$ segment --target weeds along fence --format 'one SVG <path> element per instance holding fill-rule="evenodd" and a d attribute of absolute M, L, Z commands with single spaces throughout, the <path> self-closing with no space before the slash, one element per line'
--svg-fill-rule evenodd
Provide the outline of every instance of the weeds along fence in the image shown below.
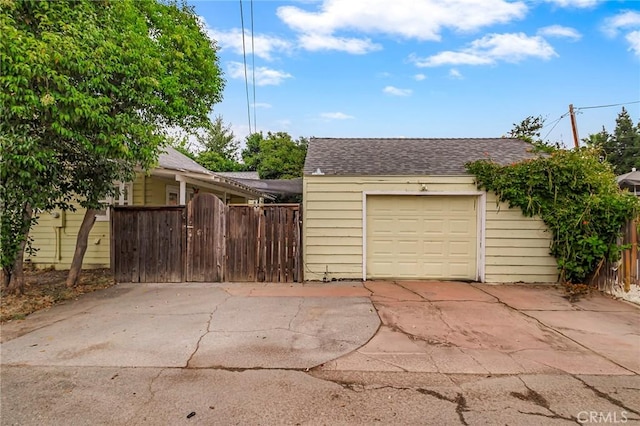
<path fill-rule="evenodd" d="M 607 292 L 611 292 L 617 289 L 621 289 L 627 292 L 631 289 L 631 285 L 635 285 L 640 286 L 640 256 L 638 242 L 640 239 L 640 218 L 628 222 L 623 228 L 623 234 L 620 241 L 620 245 L 629 246 L 622 253 L 619 261 L 614 263 L 610 262 L 603 263 L 591 280 L 591 284 L 597 285 L 598 289 Z"/>

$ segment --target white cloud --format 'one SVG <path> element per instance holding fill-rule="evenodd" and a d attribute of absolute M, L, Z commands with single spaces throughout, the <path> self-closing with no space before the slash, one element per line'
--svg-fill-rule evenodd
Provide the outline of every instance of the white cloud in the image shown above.
<path fill-rule="evenodd" d="M 456 69 L 454 68 L 449 71 L 449 77 L 453 79 L 462 79 L 464 78 L 462 74 Z"/>
<path fill-rule="evenodd" d="M 256 108 L 266 108 L 264 109 L 272 108 L 272 105 L 268 103 L 257 102 L 251 105 Z"/>
<path fill-rule="evenodd" d="M 606 19 L 603 27 L 604 33 L 611 37 L 616 37 L 619 32 L 627 32 L 624 36 L 625 40 L 629 43 L 629 50 L 633 52 L 636 56 L 640 57 L 640 12 L 630 11 L 620 12 L 618 15 Z"/>
<path fill-rule="evenodd" d="M 262 34 L 254 34 L 253 43 L 255 50 L 255 55 L 266 60 L 273 60 L 273 53 L 280 52 L 289 53 L 294 46 L 288 41 L 278 37 Z M 242 29 L 235 28 L 225 31 L 207 28 L 207 32 L 210 38 L 216 40 L 221 50 L 228 49 L 239 55 L 243 55 L 243 48 Z M 250 30 L 245 29 L 245 49 L 247 54 L 252 54 L 252 42 Z"/>
<path fill-rule="evenodd" d="M 275 85 L 280 85 L 285 79 L 293 77 L 292 75 L 283 71 L 272 69 L 265 67 L 256 67 L 255 72 L 255 80 L 256 86 Z M 245 77 L 244 67 L 243 63 L 237 62 L 230 62 L 228 65 L 228 75 L 233 78 L 240 79 L 244 79 Z M 247 66 L 247 77 L 249 82 L 252 83 L 253 79 L 252 69 Z"/>
<path fill-rule="evenodd" d="M 630 45 L 629 50 L 633 52 L 636 56 L 640 57 L 640 31 L 634 31 L 626 35 L 626 39 L 629 43 Z"/>
<path fill-rule="evenodd" d="M 393 86 L 386 86 L 383 90 L 384 93 L 395 96 L 409 96 L 413 93 L 411 89 L 405 89 L 397 88 Z"/>
<path fill-rule="evenodd" d="M 618 15 L 608 18 L 605 21 L 603 29 L 608 36 L 615 37 L 619 31 L 626 29 L 632 29 L 640 27 L 640 12 L 631 11 L 627 11 L 618 14 Z"/>
<path fill-rule="evenodd" d="M 301 47 L 309 51 L 330 50 L 334 50 L 346 52 L 352 54 L 363 54 L 382 49 L 381 45 L 374 43 L 369 39 L 350 38 L 336 37 L 331 35 L 314 33 L 307 33 L 299 36 L 298 40 Z"/>
<path fill-rule="evenodd" d="M 466 48 L 456 51 L 445 51 L 426 58 L 420 58 L 412 54 L 409 59 L 419 67 L 432 67 L 446 65 L 483 65 L 494 64 L 499 61 L 516 63 L 530 57 L 544 59 L 549 59 L 557 55 L 552 46 L 547 43 L 545 39 L 539 36 L 528 36 L 523 33 L 508 33 L 506 34 L 490 34 L 474 41 Z"/>
<path fill-rule="evenodd" d="M 461 0 L 453 1 L 431 0 L 396 0 L 392 3 L 388 0 L 324 0 L 317 4 L 303 9 L 297 6 L 282 6 L 277 9 L 277 14 L 282 21 L 299 34 L 302 46 L 310 50 L 330 49 L 360 54 L 377 50 L 382 47 L 367 38 L 345 38 L 335 34 L 342 31 L 357 32 L 370 35 L 379 34 L 408 39 L 425 40 L 440 40 L 442 31 L 446 29 L 457 31 L 472 31 L 488 26 L 524 18 L 528 9 L 525 1 L 491 0 Z"/>
<path fill-rule="evenodd" d="M 422 81 L 426 79 L 428 77 L 424 74 L 420 73 L 414 75 L 414 79 L 417 81 Z"/>
<path fill-rule="evenodd" d="M 356 117 L 340 112 L 327 112 L 325 113 L 321 113 L 320 116 L 321 118 L 333 120 L 342 120 L 353 119 Z"/>
<path fill-rule="evenodd" d="M 564 37 L 569 38 L 573 40 L 579 40 L 582 36 L 576 29 L 559 25 L 553 25 L 545 27 L 538 29 L 538 34 L 542 36 L 555 37 Z"/>
<path fill-rule="evenodd" d="M 560 7 L 591 8 L 604 0 L 544 0 L 548 3 L 552 3 Z"/>

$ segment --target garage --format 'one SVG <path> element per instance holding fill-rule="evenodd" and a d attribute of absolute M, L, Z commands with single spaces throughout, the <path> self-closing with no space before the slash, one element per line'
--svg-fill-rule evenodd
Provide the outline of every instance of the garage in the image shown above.
<path fill-rule="evenodd" d="M 523 140 L 504 138 L 471 138 L 449 139 L 413 138 L 310 138 L 305 162 L 303 182 L 303 265 L 305 281 L 364 280 L 449 280 L 500 283 L 524 282 L 533 283 L 557 282 L 557 263 L 549 251 L 552 235 L 539 217 L 525 217 L 520 210 L 500 201 L 496 194 L 480 189 L 475 176 L 467 173 L 465 163 L 485 159 L 504 165 L 532 158 L 531 145 Z"/>
<path fill-rule="evenodd" d="M 477 251 L 478 242 L 477 221 L 477 196 L 449 196 L 427 195 L 421 196 L 399 195 L 369 195 L 366 201 L 366 279 L 436 279 L 477 280 Z"/>

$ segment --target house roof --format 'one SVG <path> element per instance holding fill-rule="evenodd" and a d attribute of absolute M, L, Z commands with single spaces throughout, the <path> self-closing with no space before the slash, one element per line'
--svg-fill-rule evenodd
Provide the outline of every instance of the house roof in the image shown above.
<path fill-rule="evenodd" d="M 176 172 L 185 176 L 221 186 L 239 190 L 257 196 L 269 195 L 259 190 L 236 179 L 224 176 L 209 170 L 170 146 L 166 146 L 159 156 L 158 161 L 158 165 L 152 173 L 172 173 Z"/>
<path fill-rule="evenodd" d="M 625 187 L 636 186 L 636 185 L 640 186 L 640 171 L 633 169 L 631 172 L 617 176 L 617 181 L 620 187 Z"/>
<path fill-rule="evenodd" d="M 163 148 L 166 152 L 161 152 L 158 159 L 158 166 L 162 168 L 180 171 L 185 171 L 212 175 L 213 173 L 190 158 L 181 153 L 171 146 L 167 146 Z"/>
<path fill-rule="evenodd" d="M 293 179 L 268 179 L 270 180 L 262 179 L 235 179 L 235 180 L 262 192 L 275 195 L 279 194 L 286 195 L 292 194 L 294 195 L 303 193 L 303 185 L 302 178 L 295 178 Z"/>
<path fill-rule="evenodd" d="M 505 138 L 466 138 L 452 139 L 406 138 L 385 139 L 381 138 L 312 138 L 309 142 L 307 155 L 304 168 L 304 175 L 315 174 L 319 169 L 323 175 L 386 175 L 390 176 L 415 175 L 460 175 L 467 174 L 464 164 L 471 161 L 489 158 L 501 164 L 507 164 L 535 157 L 530 151 L 532 145 L 519 139 Z"/>
<path fill-rule="evenodd" d="M 240 171 L 238 172 L 215 172 L 219 175 L 232 178 L 233 179 L 257 180 L 259 180 L 260 179 L 257 171 Z"/>

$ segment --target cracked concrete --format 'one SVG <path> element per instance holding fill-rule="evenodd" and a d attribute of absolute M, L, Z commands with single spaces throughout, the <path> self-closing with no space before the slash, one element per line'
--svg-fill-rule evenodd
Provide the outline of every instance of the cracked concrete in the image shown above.
<path fill-rule="evenodd" d="M 550 374 L 554 373 L 631 375 L 640 373 L 640 311 L 634 306 L 599 295 L 572 303 L 563 298 L 559 290 L 551 286 L 497 286 L 448 282 L 366 282 L 365 287 L 372 292 L 371 298 L 382 321 L 381 329 L 371 341 L 353 353 L 324 365 L 324 369 L 348 370 L 359 364 L 369 371 L 383 371 L 391 365 L 394 370 L 435 373 L 495 374 Z M 549 307 L 548 312 L 542 306 Z"/>
<path fill-rule="evenodd" d="M 309 288 L 313 295 L 322 290 L 326 297 L 279 296 L 279 292 L 290 287 L 261 288 L 260 296 L 234 296 L 234 292 L 220 285 L 183 284 L 175 285 L 148 285 L 123 284 L 105 291 L 102 297 L 82 299 L 19 322 L 2 325 L 2 333 L 15 337 L 2 343 L 2 364 L 10 365 L 153 367 L 293 368 L 308 369 L 352 351 L 371 338 L 378 328 L 379 320 L 368 298 L 349 296 L 363 289 L 344 284 L 334 286 L 339 294 L 335 297 L 316 286 Z M 251 295 L 250 285 L 237 285 Z M 304 286 L 295 291 L 304 295 Z M 29 322 L 34 324 L 32 332 L 28 326 Z"/>
<path fill-rule="evenodd" d="M 571 304 L 552 286 L 490 286 L 462 283 L 392 282 L 293 285 L 241 284 L 122 285 L 2 326 L 0 399 L 0 424 L 40 425 L 75 424 L 342 424 L 457 424 L 464 425 L 487 424 L 550 425 L 583 424 L 589 415 L 608 423 L 640 424 L 640 378 L 638 370 L 640 310 L 600 295 Z"/>

